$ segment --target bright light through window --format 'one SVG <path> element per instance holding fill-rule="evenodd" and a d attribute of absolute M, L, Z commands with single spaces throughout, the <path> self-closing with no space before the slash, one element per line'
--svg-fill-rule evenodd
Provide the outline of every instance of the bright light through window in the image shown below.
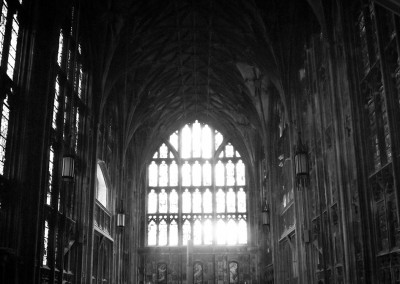
<path fill-rule="evenodd" d="M 165 141 L 161 143 L 148 167 L 147 216 L 147 246 L 173 246 L 186 245 L 189 239 L 193 240 L 194 245 L 242 245 L 247 244 L 247 197 L 245 165 L 238 151 L 230 141 L 225 140 L 222 134 L 208 125 L 195 121 L 172 133 Z"/>

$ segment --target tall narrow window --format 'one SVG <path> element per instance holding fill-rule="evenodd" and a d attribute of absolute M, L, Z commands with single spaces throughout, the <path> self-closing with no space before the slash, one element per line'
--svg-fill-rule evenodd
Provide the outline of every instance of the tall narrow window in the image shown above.
<path fill-rule="evenodd" d="M 0 103 L 0 175 L 4 175 L 5 168 L 7 143 L 9 139 L 9 131 L 10 109 L 9 98 L 15 95 L 16 83 L 14 79 L 14 72 L 17 67 L 17 49 L 19 30 L 19 22 L 18 17 L 21 7 L 21 3 L 15 3 L 11 1 L 2 0 L 4 1 L 0 1 L 1 10 L 0 21 L 0 57 L 1 69 L 6 73 L 4 78 L 8 77 L 8 83 L 3 85 Z"/>
<path fill-rule="evenodd" d="M 247 206 L 245 177 L 246 173 L 245 165 L 239 153 L 235 148 L 233 143 L 225 139 L 221 133 L 208 125 L 195 121 L 184 126 L 167 137 L 159 146 L 148 166 L 147 217 L 147 246 L 167 246 L 186 245 L 188 240 L 193 240 L 194 245 L 247 245 Z"/>
<path fill-rule="evenodd" d="M 51 89 L 52 111 L 48 114 L 49 138 L 47 147 L 47 184 L 45 200 L 45 214 L 50 222 L 44 224 L 44 229 L 42 233 L 42 254 L 43 260 L 47 259 L 47 268 L 42 270 L 41 282 L 53 281 L 48 279 L 48 275 L 54 275 L 60 272 L 57 278 L 60 282 L 68 282 L 67 279 L 71 279 L 75 272 L 76 264 L 73 260 L 76 254 L 76 245 L 74 245 L 74 236 L 65 232 L 65 226 L 75 231 L 77 213 L 76 206 L 78 192 L 81 188 L 81 182 L 61 184 L 61 160 L 64 155 L 73 155 L 77 161 L 81 156 L 82 149 L 80 140 L 82 136 L 84 117 L 87 113 L 86 102 L 86 73 L 83 66 L 81 50 L 77 32 L 78 28 L 77 17 L 78 10 L 73 5 L 66 15 L 59 30 L 58 40 L 55 44 L 56 52 L 53 58 L 52 79 L 54 84 Z M 7 66 L 2 66 L 10 79 L 17 78 L 18 64 L 18 48 L 17 48 L 19 28 L 18 12 L 21 1 L 15 1 L 7 8 L 7 1 L 2 1 L 2 13 L 10 13 L 10 10 L 15 11 L 14 15 L 2 16 L 0 23 L 0 41 L 9 40 L 10 45 L 6 48 L 1 48 L 2 62 L 7 62 Z M 103 189 L 98 188 L 100 202 L 96 203 L 94 224 L 106 234 L 110 234 L 111 230 L 110 216 L 98 209 L 100 203 L 107 203 L 107 195 L 102 195 Z M 1 123 L 0 146 L 2 146 L 2 140 L 6 125 L 4 118 L 10 119 L 6 117 L 2 117 Z M 46 257 L 46 252 L 51 252 L 51 257 Z M 74 179 L 79 181 L 78 171 Z M 103 183 L 100 180 L 97 184 L 101 187 Z M 110 279 L 104 275 L 103 280 Z M 2 105 L 3 116 L 5 109 Z M 64 225 L 59 224 L 62 219 Z"/>

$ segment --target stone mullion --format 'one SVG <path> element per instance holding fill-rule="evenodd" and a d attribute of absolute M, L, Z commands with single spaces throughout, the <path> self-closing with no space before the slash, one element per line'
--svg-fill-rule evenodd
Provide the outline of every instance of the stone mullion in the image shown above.
<path fill-rule="evenodd" d="M 178 200 L 178 218 L 177 222 L 178 228 L 178 245 L 183 245 L 183 232 L 182 205 L 182 199 L 183 195 L 182 188 L 182 162 L 181 158 L 182 148 L 182 139 L 181 130 L 179 130 L 178 133 L 178 155 L 177 159 L 178 175 L 178 184 L 177 188 Z"/>
<path fill-rule="evenodd" d="M 211 145 L 212 149 L 211 154 L 212 157 L 210 163 L 211 161 L 211 183 L 212 203 L 212 225 L 214 229 L 213 232 L 212 244 L 215 245 L 216 243 L 216 201 L 215 170 L 215 166 L 217 161 L 217 157 L 215 157 L 216 152 L 215 145 L 215 129 L 210 127 L 211 131 Z"/>

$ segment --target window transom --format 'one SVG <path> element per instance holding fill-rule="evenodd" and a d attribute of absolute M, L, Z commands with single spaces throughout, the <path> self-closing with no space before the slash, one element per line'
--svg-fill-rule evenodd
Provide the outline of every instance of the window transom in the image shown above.
<path fill-rule="evenodd" d="M 225 140 L 222 134 L 208 125 L 195 121 L 172 133 L 168 140 L 164 141 L 155 153 L 148 167 L 147 206 L 147 246 L 169 246 L 186 245 L 189 239 L 193 240 L 194 245 L 240 245 L 247 244 L 247 198 L 245 165 L 240 154 L 229 141 Z"/>

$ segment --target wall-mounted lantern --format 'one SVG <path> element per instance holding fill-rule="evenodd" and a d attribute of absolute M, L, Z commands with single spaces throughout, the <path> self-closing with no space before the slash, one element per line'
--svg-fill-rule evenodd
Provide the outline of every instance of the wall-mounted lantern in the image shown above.
<path fill-rule="evenodd" d="M 66 181 L 73 181 L 74 177 L 75 161 L 74 156 L 72 155 L 65 155 L 63 156 L 62 165 L 62 178 Z"/>
<path fill-rule="evenodd" d="M 120 210 L 118 214 L 117 212 L 117 227 L 123 228 L 124 226 L 125 228 L 125 216 L 123 208 L 123 204 L 122 199 L 120 205 Z"/>
<path fill-rule="evenodd" d="M 125 227 L 125 214 L 123 213 L 118 213 L 117 216 L 117 226 L 120 227 Z"/>
<path fill-rule="evenodd" d="M 308 181 L 309 173 L 308 148 L 302 143 L 301 139 L 301 135 L 299 132 L 298 137 L 298 144 L 296 145 L 294 161 L 295 163 L 295 168 L 296 180 L 298 185 L 303 185 Z"/>
<path fill-rule="evenodd" d="M 270 216 L 269 203 L 268 205 L 267 200 L 265 200 L 262 210 L 262 224 L 265 225 L 269 226 L 270 224 Z"/>

